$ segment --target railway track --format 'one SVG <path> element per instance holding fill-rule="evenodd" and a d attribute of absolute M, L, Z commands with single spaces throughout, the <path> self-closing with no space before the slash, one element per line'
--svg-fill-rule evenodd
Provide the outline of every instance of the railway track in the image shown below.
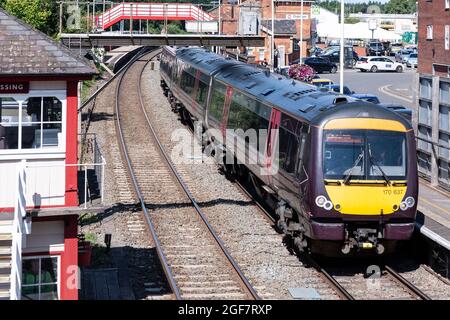
<path fill-rule="evenodd" d="M 117 134 L 123 159 L 128 169 L 129 178 L 155 244 L 158 255 L 169 285 L 176 299 L 259 299 L 258 294 L 244 275 L 211 226 L 197 203 L 190 193 L 185 183 L 171 161 L 155 133 L 143 106 L 140 82 L 144 68 L 161 52 L 157 50 L 142 56 L 121 75 L 117 86 L 115 112 Z"/>
<path fill-rule="evenodd" d="M 327 283 L 327 286 L 332 288 L 341 299 L 368 299 L 372 298 L 379 299 L 393 299 L 397 298 L 408 299 L 415 299 L 421 297 L 405 289 L 405 286 L 400 284 L 396 281 L 385 270 L 381 274 L 381 289 L 377 296 L 373 294 L 374 287 L 370 287 L 364 272 L 354 270 L 341 277 L 338 272 L 327 266 L 325 267 L 313 260 L 304 263 L 313 266 L 322 279 L 322 282 Z M 158 129 L 160 135 L 164 135 L 164 131 L 166 131 L 164 145 L 168 151 L 172 145 L 170 139 L 170 129 L 174 130 L 173 122 L 166 121 L 169 111 L 163 110 L 164 103 L 157 105 L 161 108 L 153 107 L 158 112 L 154 112 L 152 121 Z M 198 178 L 193 173 L 188 170 L 189 165 L 182 165 L 177 163 L 176 165 L 191 189 L 197 199 L 201 199 L 201 203 L 208 212 L 208 205 L 204 203 L 210 203 L 211 199 L 203 195 L 197 188 L 195 183 Z M 159 88 L 154 78 L 150 77 L 153 84 L 149 86 L 151 92 L 149 94 L 156 97 L 152 100 L 165 99 L 161 95 L 156 95 L 154 91 L 155 87 Z M 257 203 L 264 219 L 274 225 L 273 217 L 259 204 Z M 253 203 L 254 205 L 253 197 L 247 192 L 245 188 L 241 188 L 242 193 L 246 195 L 246 207 Z M 243 239 L 238 239 L 238 241 L 245 240 L 245 235 Z M 413 283 L 408 287 L 414 288 Z M 151 113 L 152 107 L 147 109 Z M 233 196 L 233 200 L 240 197 Z M 312 287 L 317 287 L 317 282 Z M 205 182 L 211 180 L 205 178 Z M 168 110 L 171 108 L 166 104 Z M 234 255 L 241 255 L 240 251 L 239 253 Z M 194 166 L 190 165 L 193 169 Z"/>
<path fill-rule="evenodd" d="M 388 265 L 382 266 L 380 277 L 381 276 L 388 277 L 391 282 L 395 282 L 401 288 L 403 292 L 408 293 L 410 298 L 424 300 L 431 300 L 430 296 L 425 293 L 415 285 L 399 273 L 392 267 Z M 348 300 L 355 300 L 356 298 L 346 288 L 348 285 L 341 284 L 342 281 L 335 277 L 324 267 L 310 256 L 308 255 L 301 256 L 309 265 L 313 266 L 323 279 L 334 289 L 341 299 Z M 272 214 L 271 215 L 259 201 L 255 201 L 262 215 L 275 227 L 276 221 Z M 243 184 L 238 181 L 235 181 L 241 192 L 254 201 L 254 198 Z M 370 287 L 371 285 L 367 283 L 367 279 L 365 279 L 366 283 L 365 286 L 369 289 L 376 289 L 376 287 Z M 404 296 L 403 297 L 408 298 L 408 296 Z"/>

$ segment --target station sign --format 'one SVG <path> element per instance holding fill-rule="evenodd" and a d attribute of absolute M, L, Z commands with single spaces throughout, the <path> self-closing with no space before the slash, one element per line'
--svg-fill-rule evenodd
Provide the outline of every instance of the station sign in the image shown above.
<path fill-rule="evenodd" d="M 0 94 L 21 94 L 28 93 L 29 91 L 29 82 L 4 82 L 0 81 Z"/>
<path fill-rule="evenodd" d="M 286 19 L 289 20 L 298 20 L 302 19 L 302 15 L 300 14 L 286 14 Z M 309 19 L 309 15 L 307 14 L 303 14 L 303 19 L 306 20 L 304 19 Z"/>

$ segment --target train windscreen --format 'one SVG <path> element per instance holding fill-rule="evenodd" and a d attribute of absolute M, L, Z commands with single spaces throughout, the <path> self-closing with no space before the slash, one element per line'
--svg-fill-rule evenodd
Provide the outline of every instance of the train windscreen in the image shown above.
<path fill-rule="evenodd" d="M 404 133 L 391 131 L 373 130 L 325 130 L 323 144 L 323 171 L 325 179 L 344 179 L 347 183 L 351 180 L 406 180 L 406 165 L 407 161 L 406 144 L 406 137 Z"/>

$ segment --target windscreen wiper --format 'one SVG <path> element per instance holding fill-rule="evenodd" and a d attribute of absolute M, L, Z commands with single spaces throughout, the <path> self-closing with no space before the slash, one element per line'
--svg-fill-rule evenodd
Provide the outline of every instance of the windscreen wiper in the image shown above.
<path fill-rule="evenodd" d="M 351 179 L 353 170 L 355 169 L 363 158 L 364 156 L 364 151 L 362 148 L 361 152 L 356 160 L 354 164 L 347 175 L 346 176 L 344 180 L 344 184 L 347 184 L 349 181 Z"/>
<path fill-rule="evenodd" d="M 390 179 L 387 176 L 381 167 L 375 160 L 372 155 L 371 148 L 371 146 L 368 142 L 368 148 L 369 158 L 370 162 L 378 168 L 387 184 L 390 185 L 391 183 Z"/>

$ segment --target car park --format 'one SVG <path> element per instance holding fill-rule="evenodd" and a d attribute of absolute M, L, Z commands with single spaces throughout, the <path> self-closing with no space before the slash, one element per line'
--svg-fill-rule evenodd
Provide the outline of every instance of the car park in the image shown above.
<path fill-rule="evenodd" d="M 370 94 L 352 94 L 352 97 L 369 102 L 377 104 L 381 103 L 380 102 L 379 98 L 377 96 Z"/>
<path fill-rule="evenodd" d="M 418 54 L 416 53 L 411 53 L 408 58 L 406 62 L 406 66 L 412 68 L 416 68 L 418 63 Z"/>
<path fill-rule="evenodd" d="M 310 57 L 306 59 L 305 59 L 304 63 L 309 66 L 313 68 L 317 73 L 329 72 L 330 73 L 336 73 L 337 69 L 337 65 L 323 58 L 319 57 Z"/>
<path fill-rule="evenodd" d="M 379 57 L 362 57 L 356 62 L 355 68 L 363 72 L 370 71 L 370 72 L 387 71 L 403 72 L 404 66 L 399 63 L 394 61 L 389 57 L 381 56 Z"/>

